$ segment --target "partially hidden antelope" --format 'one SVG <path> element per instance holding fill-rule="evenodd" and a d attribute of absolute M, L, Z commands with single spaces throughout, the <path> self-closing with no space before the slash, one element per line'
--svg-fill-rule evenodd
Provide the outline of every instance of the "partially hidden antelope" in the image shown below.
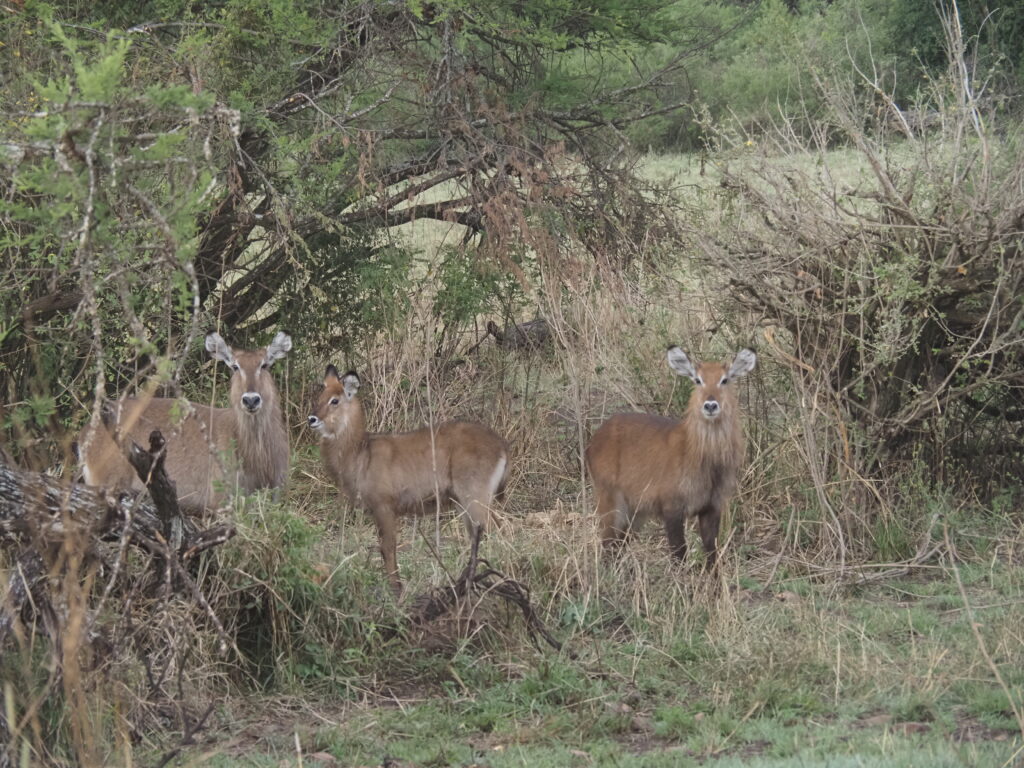
<path fill-rule="evenodd" d="M 630 531 L 647 519 L 658 518 L 664 526 L 670 550 L 678 560 L 686 557 L 685 523 L 690 516 L 697 519 L 708 569 L 716 565 L 716 542 L 721 515 L 737 485 L 738 474 L 744 458 L 745 448 L 735 382 L 755 368 L 756 354 L 748 349 L 741 349 L 730 364 L 707 362 L 695 365 L 678 346 L 667 349 L 667 363 L 676 374 L 690 378 L 695 386 L 682 420 L 643 413 L 616 414 L 603 423 L 594 434 L 584 454 L 593 484 L 603 546 L 615 551 Z"/>
<path fill-rule="evenodd" d="M 232 349 L 217 332 L 210 332 L 205 339 L 205 347 L 214 359 L 224 362 L 231 370 L 229 407 L 216 407 L 170 398 L 148 397 L 129 398 L 113 403 L 113 421 L 108 428 L 145 446 L 151 431 L 159 428 L 167 441 L 166 472 L 175 485 L 181 509 L 193 513 L 219 506 L 237 491 L 249 493 L 259 489 L 283 487 L 288 473 L 289 445 L 278 391 L 269 368 L 292 348 L 290 335 L 279 331 L 268 346 L 255 350 Z M 85 482 L 90 485 L 142 489 L 141 482 L 106 429 L 85 427 L 79 436 Z"/>
<path fill-rule="evenodd" d="M 509 469 L 509 453 L 506 441 L 487 426 L 475 422 L 455 420 L 403 433 L 372 434 L 367 432 L 364 411 L 357 394 L 361 382 L 354 370 L 340 376 L 334 366 L 330 364 L 308 425 L 319 433 L 321 456 L 327 472 L 353 505 L 360 505 L 370 512 L 376 525 L 384 567 L 394 593 L 400 594 L 401 588 L 396 551 L 398 517 L 454 508 L 461 514 L 471 543 L 470 573 L 476 561 L 481 534 L 487 531 L 492 521 L 491 503 L 503 492 Z"/>

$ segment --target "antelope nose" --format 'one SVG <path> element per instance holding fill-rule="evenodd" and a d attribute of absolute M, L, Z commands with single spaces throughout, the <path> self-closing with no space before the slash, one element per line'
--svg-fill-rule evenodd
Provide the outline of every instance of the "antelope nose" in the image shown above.
<path fill-rule="evenodd" d="M 308 418 L 308 422 L 310 426 L 315 426 L 318 421 L 318 417 L 314 415 L 310 415 Z"/>
<path fill-rule="evenodd" d="M 703 410 L 706 416 L 715 416 L 719 413 L 720 407 L 718 402 L 714 400 L 707 400 L 703 405 Z"/>
<path fill-rule="evenodd" d="M 258 393 L 247 393 L 242 395 L 241 400 L 243 407 L 247 409 L 248 411 L 253 412 L 260 407 L 262 399 Z"/>

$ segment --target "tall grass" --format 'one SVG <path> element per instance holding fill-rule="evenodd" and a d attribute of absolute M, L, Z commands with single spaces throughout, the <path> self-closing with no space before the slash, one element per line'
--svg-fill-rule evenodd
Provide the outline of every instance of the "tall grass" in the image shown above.
<path fill-rule="evenodd" d="M 686 253 L 653 253 L 647 262 L 615 270 L 612 259 L 572 258 L 541 263 L 526 292 L 551 326 L 553 343 L 544 349 L 510 352 L 482 339 L 482 317 L 455 330 L 454 355 L 438 357 L 430 293 L 418 294 L 399 326 L 368 336 L 350 359 L 314 359 L 297 350 L 282 388 L 293 439 L 292 477 L 283 501 L 257 495 L 234 512 L 237 538 L 206 555 L 194 574 L 224 635 L 189 594 L 164 597 L 142 588 L 148 563 L 130 554 L 114 575 L 119 543 L 67 547 L 47 584 L 57 614 L 23 626 L 2 658 L 4 760 L 15 766 L 159 763 L 185 753 L 194 764 L 302 759 L 320 749 L 351 765 L 379 763 L 394 752 L 412 764 L 470 763 L 484 754 L 488 765 L 598 763 L 676 764 L 679 760 L 754 760 L 776 766 L 793 757 L 897 766 L 917 748 L 939 764 L 965 759 L 1009 760 L 1019 747 L 1024 679 L 1022 528 L 1012 489 L 987 507 L 936 484 L 927 463 L 908 464 L 895 493 L 853 525 L 836 501 L 849 477 L 822 457 L 842 454 L 842 423 L 802 386 L 791 340 L 765 332 L 758 315 L 737 310 L 703 280 Z M 476 593 L 438 621 L 412 623 L 418 596 L 455 579 L 468 551 L 460 523 L 432 515 L 405 522 L 398 556 L 407 590 L 395 601 L 386 586 L 371 522 L 340 499 L 320 468 L 313 435 L 301 427 L 326 363 L 359 368 L 370 429 L 395 432 L 458 417 L 481 420 L 508 438 L 513 463 L 499 528 L 485 539 L 481 553 L 502 573 L 530 587 L 539 616 L 566 645 L 561 654 L 535 645 L 519 614 L 487 593 Z M 697 359 L 726 358 L 742 345 L 759 348 L 759 370 L 740 384 L 749 449 L 740 489 L 720 533 L 722 564 L 714 578 L 671 560 L 659 528 L 640 530 L 617 561 L 602 557 L 582 455 L 588 436 L 606 417 L 620 409 L 679 414 L 689 392 L 663 361 L 669 343 L 680 344 Z M 705 205 L 703 224 L 712 235 L 731 224 L 730 200 L 715 191 L 718 178 L 684 168 L 683 194 Z M 429 263 L 432 238 L 419 234 Z"/>
<path fill-rule="evenodd" d="M 806 476 L 799 433 L 809 427 L 773 345 L 762 346 L 760 371 L 742 389 L 751 457 L 722 535 L 723 563 L 717 578 L 704 577 L 694 563 L 674 564 L 657 527 L 640 530 L 617 561 L 602 558 L 580 455 L 588 435 L 606 416 L 623 408 L 677 414 L 687 394 L 662 360 L 668 342 L 681 342 L 698 358 L 720 356 L 757 338 L 752 320 L 724 315 L 716 298 L 679 285 L 677 264 L 625 278 L 596 266 L 573 275 L 544 272 L 544 309 L 557 343 L 547 350 L 511 354 L 487 343 L 454 365 L 437 362 L 423 314 L 410 316 L 408 328 L 373 340 L 360 362 L 370 425 L 390 432 L 459 416 L 483 420 L 510 439 L 514 460 L 500 528 L 484 540 L 483 554 L 500 572 L 527 585 L 543 622 L 567 645 L 561 654 L 534 646 L 520 616 L 487 594 L 475 594 L 455 612 L 426 625 L 408 622 L 418 595 L 455 578 L 468 550 L 459 523 L 430 515 L 404 524 L 399 557 L 407 590 L 396 603 L 386 587 L 371 523 L 341 501 L 319 468 L 312 434 L 295 429 L 291 484 L 281 504 L 256 496 L 236 513 L 239 536 L 206 558 L 196 576 L 230 639 L 228 646 L 188 595 L 157 599 L 134 588 L 146 563 L 130 560 L 99 616 L 90 615 L 90 597 L 110 574 L 70 558 L 56 587 L 69 611 L 60 646 L 26 630 L 2 661 L 12 764 L 101 765 L 160 759 L 179 747 L 201 719 L 213 742 L 204 759 L 231 763 L 233 724 L 258 724 L 244 747 L 253 756 L 279 749 L 328 750 L 348 764 L 366 764 L 397 748 L 413 762 L 446 761 L 440 741 L 502 747 L 496 758 L 515 742 L 529 753 L 543 745 L 619 754 L 631 740 L 643 739 L 656 754 L 673 747 L 694 758 L 735 755 L 752 748 L 781 759 L 808 749 L 829 755 L 876 718 L 897 740 L 863 736 L 864 754 L 899 755 L 908 728 L 946 736 L 972 727 L 991 737 L 1018 734 L 1024 646 L 1018 634 L 1024 584 L 1010 564 L 1023 552 L 1015 513 L 1000 517 L 937 494 L 907 477 L 904 501 L 847 552 L 841 569 L 817 488 L 831 479 Z M 288 390 L 289 424 L 300 424 L 326 360 L 294 360 Z M 97 636 L 71 633 L 87 615 Z M 833 723 L 825 736 L 807 730 L 813 722 Z M 929 557 L 906 566 L 923 544 Z M 287 722 L 284 735 L 265 724 Z"/>

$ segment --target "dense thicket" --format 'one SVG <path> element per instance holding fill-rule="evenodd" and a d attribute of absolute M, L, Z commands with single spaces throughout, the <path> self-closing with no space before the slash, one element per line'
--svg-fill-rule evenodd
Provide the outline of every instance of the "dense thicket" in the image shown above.
<path fill-rule="evenodd" d="M 628 139 L 663 148 L 701 149 L 712 139 L 707 122 L 735 116 L 747 132 L 765 129 L 776 114 L 799 115 L 789 124 L 808 135 L 827 108 L 814 72 L 873 73 L 858 89 L 880 88 L 906 111 L 922 100 L 923 85 L 946 66 L 943 14 L 919 3 L 879 1 L 706 3 L 689 0 L 605 0 L 601 4 L 357 2 L 330 5 L 234 0 L 213 5 L 182 2 L 14 5 L 4 13 L 4 175 L 0 213 L 6 257 L 0 299 L 0 393 L 14 408 L 4 419 L 28 446 L 32 431 L 70 413 L 88 390 L 123 390 L 163 359 L 174 390 L 179 378 L 168 361 L 192 350 L 196 327 L 220 321 L 241 344 L 279 324 L 293 327 L 328 350 L 349 349 L 370 330 L 393 325 L 404 310 L 416 254 L 390 234 L 397 225 L 423 218 L 461 225 L 465 246 L 446 255 L 433 283 L 440 326 L 437 348 L 451 347 L 451 331 L 491 300 L 512 313 L 529 279 L 526 252 L 558 258 L 571 246 L 624 263 L 671 229 L 642 180 L 631 172 Z M 1021 72 L 1021 15 L 971 0 L 957 5 L 972 74 L 987 76 L 987 100 L 1010 93 Z"/>
<path fill-rule="evenodd" d="M 239 345 L 281 323 L 327 350 L 350 349 L 354 340 L 393 324 L 406 303 L 414 254 L 388 234 L 397 225 L 426 218 L 465 227 L 464 248 L 451 253 L 436 275 L 437 312 L 448 326 L 477 313 L 482 284 L 510 304 L 526 279 L 523 253 L 555 258 L 571 243 L 603 258 L 612 242 L 618 258 L 626 262 L 642 240 L 669 229 L 629 166 L 623 129 L 645 116 L 673 108 L 654 95 L 678 68 L 690 44 L 654 67 L 633 60 L 633 54 L 681 28 L 662 1 L 504 4 L 352 2 L 329 5 L 235 0 L 214 5 L 189 3 L 32 5 L 5 10 L 4 175 L 0 187 L 0 224 L 4 237 L 0 385 L 21 450 L 31 448 L 35 431 L 73 410 L 86 392 L 121 391 L 154 371 L 177 391 L 181 360 L 194 350 L 197 328 L 219 323 Z"/>
<path fill-rule="evenodd" d="M 820 490 L 828 477 L 836 479 L 834 504 L 861 524 L 890 491 L 897 498 L 910 476 L 926 484 L 991 497 L 1018 492 L 1024 459 L 1019 433 L 1024 414 L 1024 164 L 1020 159 L 1020 132 L 993 95 L 1001 92 L 995 69 L 982 78 L 971 67 L 981 54 L 956 16 L 943 16 L 945 70 L 919 92 L 914 109 L 903 105 L 882 71 L 867 69 L 846 74 L 841 64 L 812 73 L 822 102 L 818 115 L 776 116 L 758 137 L 759 150 L 743 131 L 718 131 L 726 219 L 712 234 L 694 234 L 712 269 L 727 281 L 724 289 L 768 326 L 767 339 L 790 363 L 800 390 L 808 458 Z"/>

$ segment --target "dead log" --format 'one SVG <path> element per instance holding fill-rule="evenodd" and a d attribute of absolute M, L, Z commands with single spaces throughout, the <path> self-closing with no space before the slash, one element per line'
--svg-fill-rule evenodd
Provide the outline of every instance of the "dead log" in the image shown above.
<path fill-rule="evenodd" d="M 41 618 L 49 634 L 53 634 L 54 626 L 54 618 L 46 597 L 41 587 L 46 571 L 42 558 L 31 548 L 26 548 L 19 553 L 9 571 L 7 590 L 3 604 L 0 608 L 0 648 L 7 635 L 14 627 L 15 618 L 19 616 L 24 606 L 30 604 L 36 605 Z"/>
<path fill-rule="evenodd" d="M 133 533 L 149 539 L 161 535 L 162 522 L 154 505 L 135 493 L 121 493 L 75 484 L 45 474 L 19 470 L 0 458 L 0 542 L 5 548 L 13 542 L 31 543 L 38 549 L 60 544 L 69 537 L 100 538 L 118 536 L 126 528 Z"/>
<path fill-rule="evenodd" d="M 55 608 L 65 602 L 61 594 L 53 595 L 61 580 L 53 577 L 69 566 L 68 552 L 90 553 L 104 541 L 122 542 L 111 585 L 127 545 L 147 552 L 169 593 L 173 589 L 182 591 L 202 609 L 220 636 L 222 652 L 235 646 L 186 565 L 196 555 L 231 538 L 236 531 L 231 524 L 220 524 L 202 531 L 179 513 L 174 487 L 163 468 L 164 441 L 159 432 L 152 433 L 148 453 L 132 442 L 126 449 L 126 454 L 149 488 L 150 498 L 132 492 L 120 493 L 72 483 L 44 474 L 20 470 L 0 451 L 0 551 L 9 567 L 5 593 L 0 601 L 0 653 L 29 606 L 55 648 L 62 644 L 69 618 Z M 11 724 L 7 722 L 5 710 L 0 706 L 0 768 L 15 764 L 11 748 Z M 185 745 L 204 724 L 208 714 L 186 732 Z"/>
<path fill-rule="evenodd" d="M 128 445 L 123 447 L 126 457 L 148 490 L 162 524 L 164 536 L 174 550 L 179 545 L 183 531 L 184 521 L 178 504 L 176 487 L 165 471 L 164 463 L 166 456 L 166 441 L 159 430 L 153 430 L 150 435 L 150 447 L 148 452 L 144 450 L 133 441 L 128 440 Z"/>
<path fill-rule="evenodd" d="M 166 454 L 166 441 L 159 430 L 153 430 L 150 435 L 150 447 L 148 453 L 130 439 L 126 444 L 120 440 L 117 431 L 113 432 L 115 439 L 121 447 L 127 459 L 147 488 L 161 522 L 163 539 L 170 553 L 176 553 L 183 542 L 185 521 L 181 513 L 177 498 L 176 486 L 167 474 L 164 465 Z M 154 574 L 163 574 L 163 580 L 169 590 L 175 569 L 166 556 L 158 554 L 154 556 L 153 569 Z M 111 430 L 111 425 L 104 410 L 104 425 Z"/>

